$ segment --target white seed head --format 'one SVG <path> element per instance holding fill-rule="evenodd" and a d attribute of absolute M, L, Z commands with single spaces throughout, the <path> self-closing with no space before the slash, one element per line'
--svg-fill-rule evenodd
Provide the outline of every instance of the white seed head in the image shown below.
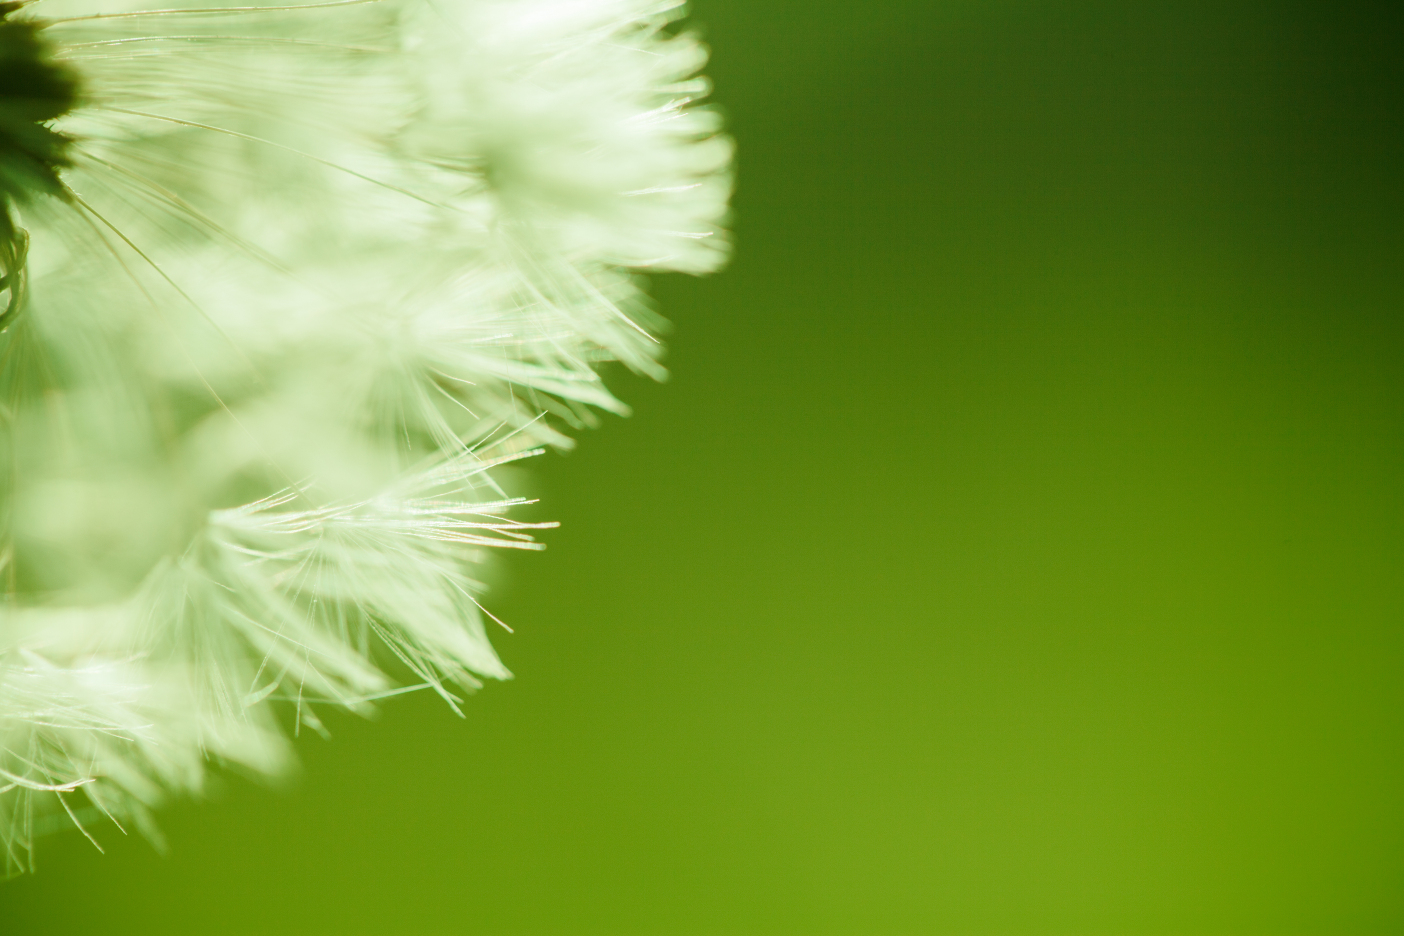
<path fill-rule="evenodd" d="M 636 274 L 717 269 L 725 257 L 731 145 L 705 103 L 704 46 L 672 25 L 683 11 L 675 0 L 363 0 L 209 8 L 194 0 L 148 9 L 142 0 L 39 0 L 9 15 L 38 27 L 54 66 L 77 78 L 76 106 L 45 125 L 65 146 L 58 190 L 0 204 L 15 229 L 5 299 L 19 311 L 0 319 L 0 549 L 7 600 L 0 612 L 0 835 L 11 871 L 30 867 L 34 837 L 46 827 L 108 817 L 155 835 L 149 811 L 171 793 L 197 793 L 209 758 L 276 776 L 292 763 L 278 722 L 324 730 L 316 711 L 327 704 L 361 710 L 393 692 L 428 687 L 454 706 L 483 679 L 509 677 L 487 636 L 498 623 L 481 605 L 491 552 L 533 548 L 540 525 L 510 518 L 524 504 L 493 481 L 493 468 L 571 441 L 568 430 L 592 423 L 595 411 L 628 412 L 597 374 L 607 360 L 660 377 L 658 326 Z"/>

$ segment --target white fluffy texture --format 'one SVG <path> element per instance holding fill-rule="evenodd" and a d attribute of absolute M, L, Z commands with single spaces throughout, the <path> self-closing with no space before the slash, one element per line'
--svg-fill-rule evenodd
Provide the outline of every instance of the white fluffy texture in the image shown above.
<path fill-rule="evenodd" d="M 676 3 L 632 0 L 564 0 L 526 4 L 498 1 L 454 6 L 441 18 L 429 9 L 419 10 L 415 52 L 438 63 L 425 71 L 426 106 L 404 135 L 412 154 L 446 171 L 438 189 L 445 200 L 483 204 L 482 216 L 568 261 L 700 272 L 714 268 L 724 243 L 717 235 L 728 189 L 722 171 L 731 157 L 714 113 L 686 107 L 709 90 L 704 78 L 694 77 L 706 55 L 690 37 L 669 38 L 658 33 Z M 460 192 L 460 176 L 466 173 L 478 184 Z"/>
<path fill-rule="evenodd" d="M 674 0 L 374 0 L 286 9 L 146 12 L 137 0 L 45 0 L 22 13 L 50 22 L 44 33 L 83 80 L 83 105 L 57 125 L 76 140 L 64 180 L 73 197 L 29 207 L 31 302 L 0 340 L 5 606 L 0 612 L 0 831 L 11 870 L 27 867 L 45 815 L 84 825 L 93 811 L 151 830 L 147 812 L 171 792 L 198 792 L 208 757 L 273 776 L 291 764 L 278 721 L 324 730 L 315 708 L 326 704 L 358 709 L 404 688 L 429 687 L 457 707 L 456 691 L 509 675 L 487 640 L 481 565 L 495 548 L 535 548 L 532 525 L 505 516 L 525 501 L 505 495 L 491 476 L 497 466 L 570 441 L 563 430 L 592 422 L 592 408 L 626 413 L 595 372 L 608 359 L 659 377 L 657 320 L 639 290 L 639 271 L 708 272 L 724 259 L 730 145 L 705 107 L 704 50 L 692 35 L 667 28 L 682 12 Z M 396 688 L 385 663 L 410 681 Z"/>

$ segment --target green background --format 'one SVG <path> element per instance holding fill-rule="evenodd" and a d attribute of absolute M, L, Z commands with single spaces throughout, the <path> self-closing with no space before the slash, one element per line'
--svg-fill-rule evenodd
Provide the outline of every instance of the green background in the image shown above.
<path fill-rule="evenodd" d="M 71 832 L 43 842 L 39 874 L 0 885 L 0 929 L 11 934 L 1022 934 L 1401 933 L 1404 923 L 1404 31 L 1394 4 L 696 0 L 695 11 L 715 50 L 711 73 L 741 147 L 735 264 L 717 278 L 658 280 L 655 293 L 675 324 L 668 385 L 614 376 L 638 414 L 585 435 L 577 453 L 541 460 L 531 483 L 563 526 L 544 555 L 512 558 L 490 606 L 518 630 L 496 640 L 517 681 L 487 687 L 459 720 L 429 695 L 389 701 L 377 722 L 333 718 L 334 740 L 302 739 L 303 776 L 279 791 L 227 777 L 207 801 L 166 810 L 169 857 L 105 829 L 106 857 Z"/>

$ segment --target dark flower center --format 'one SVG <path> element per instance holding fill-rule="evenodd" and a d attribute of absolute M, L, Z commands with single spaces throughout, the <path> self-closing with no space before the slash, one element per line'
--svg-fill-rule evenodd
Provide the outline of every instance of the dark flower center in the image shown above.
<path fill-rule="evenodd" d="M 66 152 L 69 140 L 49 127 L 48 123 L 70 111 L 77 101 L 78 83 L 74 73 L 53 59 L 49 45 L 41 37 L 42 24 L 10 18 L 24 3 L 0 1 L 0 329 L 7 325 L 22 300 L 24 263 L 28 237 L 16 225 L 11 208 L 37 194 L 61 195 L 63 189 L 58 173 L 68 163 Z"/>

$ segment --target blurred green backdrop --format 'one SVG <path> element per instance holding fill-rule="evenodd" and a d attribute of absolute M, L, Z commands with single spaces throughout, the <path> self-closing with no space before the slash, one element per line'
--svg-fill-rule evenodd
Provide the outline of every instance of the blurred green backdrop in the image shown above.
<path fill-rule="evenodd" d="M 585 436 L 577 453 L 542 460 L 531 483 L 564 526 L 545 555 L 512 560 L 491 606 L 518 629 L 496 641 L 519 679 L 478 694 L 460 721 L 428 695 L 391 701 L 377 722 L 335 719 L 333 742 L 303 738 L 304 776 L 274 792 L 229 777 L 208 801 L 168 809 L 169 857 L 105 829 L 106 857 L 73 833 L 46 841 L 39 874 L 0 885 L 0 930 L 7 934 L 563 934 L 1401 933 L 1404 921 L 1404 31 L 1394 4 L 696 0 L 716 55 L 710 70 L 741 146 L 737 261 L 722 277 L 655 283 L 664 311 L 676 322 L 669 385 L 615 377 L 638 414 Z"/>

